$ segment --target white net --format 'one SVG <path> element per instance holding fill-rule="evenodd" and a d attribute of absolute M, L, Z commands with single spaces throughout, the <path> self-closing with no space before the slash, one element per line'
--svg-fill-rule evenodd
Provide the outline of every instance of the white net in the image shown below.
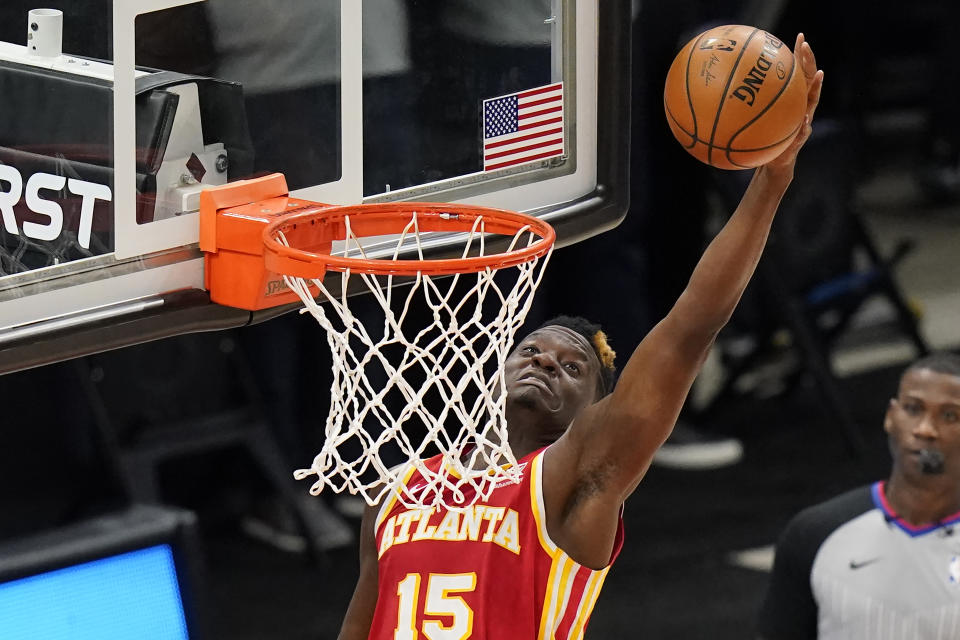
<path fill-rule="evenodd" d="M 510 352 L 516 332 L 525 319 L 550 253 L 508 268 L 440 276 L 420 272 L 407 278 L 342 271 L 337 287 L 318 279 L 283 276 L 289 287 L 298 293 L 306 308 L 326 331 L 333 358 L 333 381 L 324 444 L 309 469 L 297 469 L 295 477 L 319 476 L 309 491 L 316 496 L 324 487 L 361 496 L 372 506 L 392 491 L 407 508 L 463 508 L 485 497 L 499 484 L 520 481 L 520 471 L 508 444 L 505 414 L 504 362 Z M 462 257 L 482 255 L 490 243 L 483 218 L 478 218 L 464 238 Z M 396 240 L 392 258 L 396 260 L 402 248 L 415 246 L 419 260 L 425 257 L 416 213 L 411 213 L 410 222 Z M 377 305 L 365 304 L 362 311 L 352 310 L 346 293 L 355 293 L 358 278 Z M 513 235 L 502 255 L 541 239 L 526 226 Z M 354 234 L 346 216 L 346 255 L 367 258 L 368 250 Z M 414 487 L 405 485 L 412 464 L 424 479 Z M 438 453 L 443 461 L 435 471 L 424 462 Z M 382 248 L 383 238 L 364 238 L 369 247 L 375 239 Z M 277 233 L 279 243 L 289 246 L 282 232 Z M 310 284 L 320 290 L 315 301 Z"/>

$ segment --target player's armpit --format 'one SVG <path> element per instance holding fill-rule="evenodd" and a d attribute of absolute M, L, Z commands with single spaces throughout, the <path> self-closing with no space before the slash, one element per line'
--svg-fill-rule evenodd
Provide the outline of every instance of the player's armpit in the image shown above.
<path fill-rule="evenodd" d="M 549 447 L 543 454 L 543 480 L 542 485 L 547 531 L 554 543 L 576 562 L 591 569 L 600 570 L 609 564 L 616 541 L 622 502 L 617 499 L 619 492 L 611 491 L 606 468 L 596 468 L 593 473 L 575 472 L 578 462 L 577 450 L 572 439 L 565 436 Z"/>

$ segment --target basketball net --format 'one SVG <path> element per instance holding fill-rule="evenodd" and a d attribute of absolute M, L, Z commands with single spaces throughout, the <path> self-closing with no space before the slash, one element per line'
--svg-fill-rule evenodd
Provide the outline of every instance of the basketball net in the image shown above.
<path fill-rule="evenodd" d="M 284 275 L 285 283 L 298 294 L 308 311 L 326 331 L 333 363 L 330 410 L 326 420 L 324 445 L 309 469 L 297 469 L 296 479 L 318 475 L 309 492 L 317 496 L 325 487 L 361 496 L 372 507 L 392 492 L 405 507 L 462 509 L 487 496 L 499 484 L 521 481 L 521 472 L 508 444 L 505 404 L 504 362 L 511 351 L 516 331 L 524 321 L 553 247 L 542 255 L 508 268 L 487 267 L 477 272 L 434 275 L 419 271 L 407 278 L 342 270 L 336 287 L 330 285 L 329 267 L 325 280 Z M 393 261 L 414 243 L 420 260 L 424 260 L 424 242 L 415 210 L 393 247 Z M 478 216 L 465 240 L 461 258 L 487 255 L 486 220 Z M 355 293 L 358 287 L 374 299 L 383 315 L 376 321 L 352 313 L 347 293 Z M 367 259 L 367 252 L 345 216 L 346 246 L 344 255 Z M 540 240 L 527 226 L 515 232 L 504 255 Z M 423 463 L 438 452 L 443 462 L 436 471 Z M 405 483 L 414 468 L 424 479 L 412 488 Z M 275 236 L 282 245 L 290 246 L 281 230 Z M 427 313 L 414 312 L 415 305 L 425 305 Z M 315 300 L 311 287 L 320 292 Z"/>

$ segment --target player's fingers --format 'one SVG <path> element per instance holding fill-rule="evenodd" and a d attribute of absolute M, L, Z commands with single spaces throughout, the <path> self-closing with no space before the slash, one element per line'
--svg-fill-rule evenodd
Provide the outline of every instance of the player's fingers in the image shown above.
<path fill-rule="evenodd" d="M 804 121 L 790 146 L 783 155 L 784 158 L 790 158 L 795 159 L 798 155 L 800 150 L 807 141 L 812 133 L 812 128 L 809 117 L 805 116 Z"/>
<path fill-rule="evenodd" d="M 805 144 L 812 132 L 811 119 L 809 115 L 805 115 L 803 121 L 791 143 L 780 155 L 768 164 L 772 167 L 785 167 L 794 163 L 801 147 Z"/>
<path fill-rule="evenodd" d="M 814 75 L 811 83 L 809 83 L 807 107 L 807 116 L 812 120 L 814 114 L 818 105 L 821 93 L 824 75 L 823 70 L 818 70 Z"/>
<path fill-rule="evenodd" d="M 812 115 L 806 115 L 803 124 L 801 128 L 801 133 L 799 142 L 799 146 L 801 146 L 808 140 L 812 133 Z"/>
<path fill-rule="evenodd" d="M 789 150 L 795 154 L 803 145 L 812 133 L 812 128 L 810 124 L 811 121 L 809 116 L 805 116 L 796 136 L 793 141 Z"/>
<path fill-rule="evenodd" d="M 797 56 L 798 63 L 808 85 L 813 81 L 817 70 L 816 64 L 811 50 L 808 44 L 804 43 L 800 48 L 798 58 Z"/>
<path fill-rule="evenodd" d="M 798 53 L 802 69 L 809 84 L 817 70 L 816 58 L 812 48 L 806 40 L 804 35 L 800 33 L 797 38 L 797 43 L 794 51 Z"/>

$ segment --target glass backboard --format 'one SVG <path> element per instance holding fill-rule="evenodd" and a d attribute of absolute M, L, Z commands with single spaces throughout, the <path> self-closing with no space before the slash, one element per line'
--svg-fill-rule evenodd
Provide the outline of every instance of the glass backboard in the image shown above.
<path fill-rule="evenodd" d="M 613 227 L 626 213 L 630 3 L 583 0 L 215 0 L 100 0 L 35 3 L 9 0 L 0 7 L 0 309 L 0 373 L 189 331 L 245 325 L 286 310 L 255 313 L 212 304 L 204 290 L 204 260 L 199 247 L 199 195 L 205 188 L 277 172 L 284 173 L 291 196 L 322 203 L 349 204 L 405 200 L 472 203 L 532 213 L 553 223 L 562 246 Z"/>

